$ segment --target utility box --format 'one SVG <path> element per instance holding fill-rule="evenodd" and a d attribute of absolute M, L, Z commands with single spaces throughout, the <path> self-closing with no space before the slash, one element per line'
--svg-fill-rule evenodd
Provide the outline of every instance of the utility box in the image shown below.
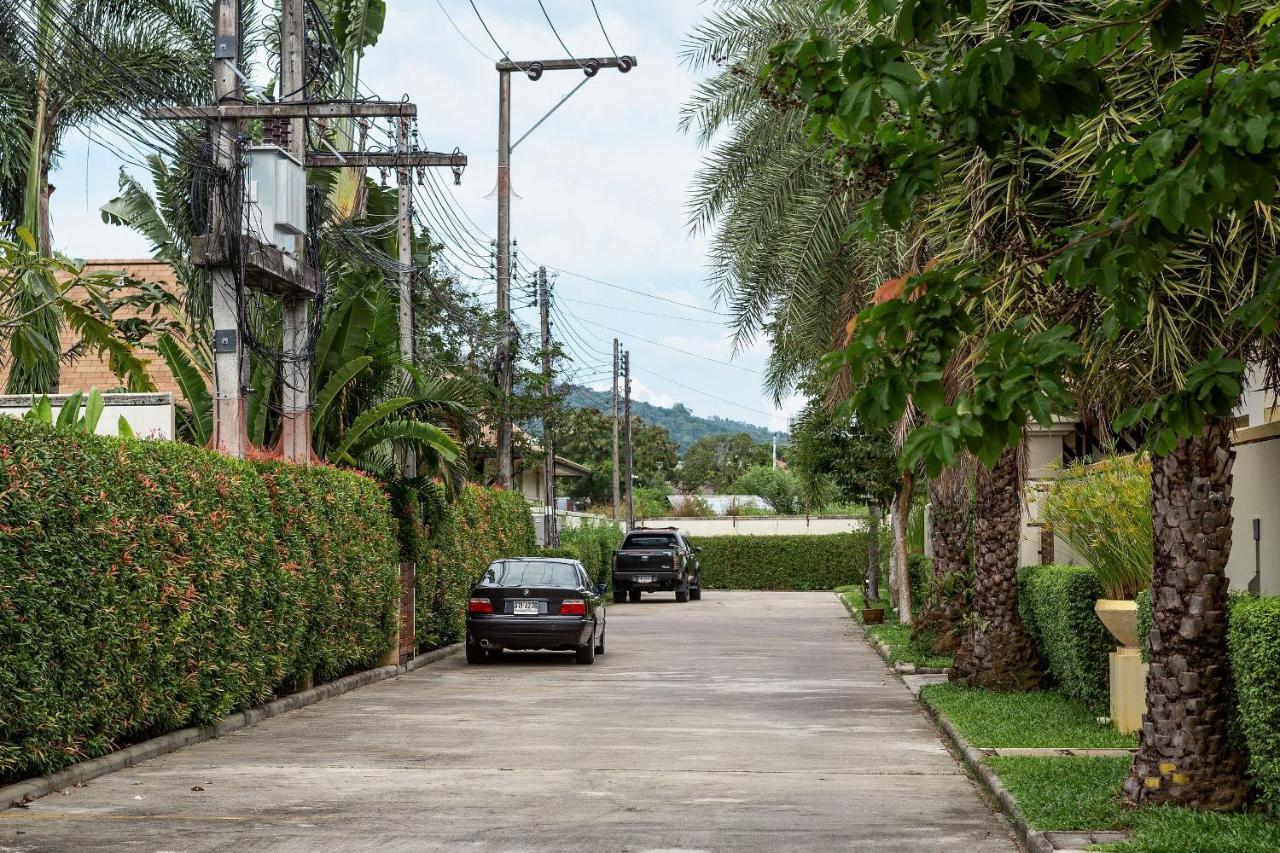
<path fill-rule="evenodd" d="M 306 173 L 303 164 L 280 147 L 272 145 L 261 145 L 249 147 L 246 174 L 246 235 L 279 249 L 286 254 L 286 264 L 291 259 L 295 267 L 301 260 L 307 223 Z"/>

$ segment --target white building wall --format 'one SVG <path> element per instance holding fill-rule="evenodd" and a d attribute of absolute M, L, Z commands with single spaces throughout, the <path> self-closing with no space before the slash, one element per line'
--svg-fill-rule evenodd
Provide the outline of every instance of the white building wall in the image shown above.
<path fill-rule="evenodd" d="M 733 517 L 692 518 L 685 517 L 645 519 L 637 524 L 648 527 L 674 527 L 692 537 L 726 535 L 777 536 L 784 535 L 821 535 L 866 530 L 865 518 L 852 516 L 834 517 L 777 516 L 737 516 Z"/>

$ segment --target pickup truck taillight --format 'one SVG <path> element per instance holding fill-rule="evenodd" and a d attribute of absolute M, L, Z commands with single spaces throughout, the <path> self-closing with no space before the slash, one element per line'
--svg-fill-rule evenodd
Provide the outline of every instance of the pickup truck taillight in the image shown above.
<path fill-rule="evenodd" d="M 585 615 L 586 607 L 585 600 L 581 599 L 567 599 L 562 602 L 559 613 L 562 615 Z"/>
<path fill-rule="evenodd" d="M 470 598 L 468 604 L 468 613 L 493 614 L 493 609 L 491 600 L 487 598 Z"/>

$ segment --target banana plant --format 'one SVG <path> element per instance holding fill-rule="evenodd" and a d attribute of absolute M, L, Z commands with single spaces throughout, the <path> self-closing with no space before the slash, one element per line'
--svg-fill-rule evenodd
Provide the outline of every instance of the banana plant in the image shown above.
<path fill-rule="evenodd" d="M 63 404 L 56 418 L 53 414 L 53 405 L 48 395 L 43 395 L 37 400 L 33 395 L 31 409 L 24 415 L 23 419 L 85 434 L 95 434 L 105 408 L 105 401 L 96 387 L 91 389 L 87 396 L 79 391 L 72 393 Z M 120 416 L 117 425 L 117 432 L 121 437 L 134 438 L 134 433 L 131 426 L 124 416 Z M 84 413 L 80 412 L 84 402 Z"/>

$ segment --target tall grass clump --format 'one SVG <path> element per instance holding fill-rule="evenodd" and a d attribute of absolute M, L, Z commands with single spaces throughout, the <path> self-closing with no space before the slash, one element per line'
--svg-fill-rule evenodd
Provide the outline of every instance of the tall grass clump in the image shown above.
<path fill-rule="evenodd" d="M 1150 585 L 1153 556 L 1153 532 L 1150 499 L 1151 464 L 1149 458 L 1128 455 L 1108 457 L 1088 465 L 1076 463 L 1063 470 L 1044 496 L 1039 519 L 1050 526 L 1096 573 L 1108 598 L 1130 599 Z"/>

